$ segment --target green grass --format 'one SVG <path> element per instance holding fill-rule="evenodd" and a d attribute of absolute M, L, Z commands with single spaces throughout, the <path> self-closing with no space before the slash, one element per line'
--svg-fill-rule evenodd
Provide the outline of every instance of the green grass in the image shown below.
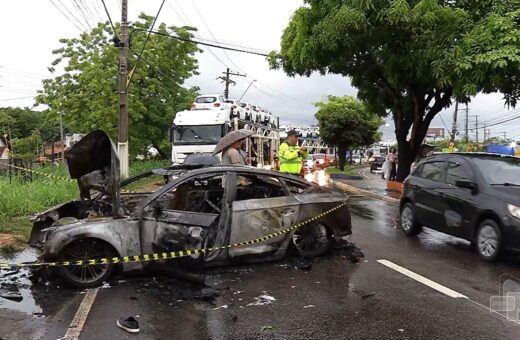
<path fill-rule="evenodd" d="M 47 209 L 55 205 L 75 199 L 79 196 L 79 192 L 76 181 L 65 180 L 69 178 L 66 168 L 63 166 L 49 166 L 42 168 L 33 168 L 33 170 L 50 175 L 56 176 L 59 178 L 53 178 L 40 174 L 34 173 L 32 182 L 22 181 L 20 177 L 12 177 L 11 182 L 8 176 L 0 176 L 0 233 L 7 233 L 20 235 L 27 239 L 30 233 L 31 227 L 30 216 Z M 131 164 L 129 172 L 131 176 L 159 167 L 171 164 L 169 161 L 139 161 Z M 152 187 L 154 182 L 162 180 L 155 175 L 132 184 L 127 190 L 139 190 L 140 187 Z"/>
<path fill-rule="evenodd" d="M 328 167 L 326 170 L 328 174 L 343 174 L 353 176 L 360 176 L 359 169 L 363 168 L 358 165 L 346 165 L 344 169 L 344 171 L 342 171 L 334 167 Z"/>

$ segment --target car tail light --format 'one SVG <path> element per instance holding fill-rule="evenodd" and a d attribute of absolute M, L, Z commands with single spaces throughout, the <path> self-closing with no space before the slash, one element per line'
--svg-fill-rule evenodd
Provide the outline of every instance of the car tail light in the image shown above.
<path fill-rule="evenodd" d="M 219 103 L 214 103 L 214 107 L 220 107 L 221 104 Z"/>

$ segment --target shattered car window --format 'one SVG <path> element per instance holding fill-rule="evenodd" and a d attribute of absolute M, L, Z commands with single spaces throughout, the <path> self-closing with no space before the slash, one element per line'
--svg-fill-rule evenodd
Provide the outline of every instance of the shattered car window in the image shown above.
<path fill-rule="evenodd" d="M 241 182 L 242 184 L 238 185 L 237 192 L 236 201 L 255 199 L 270 198 L 288 196 L 283 186 L 277 178 L 269 176 L 260 176 L 244 174 L 240 174 L 240 176 L 246 180 Z"/>
<path fill-rule="evenodd" d="M 164 210 L 185 211 L 203 213 L 220 213 L 221 205 L 224 197 L 223 178 L 223 174 L 218 176 L 202 178 L 196 178 L 183 183 L 173 188 L 152 202 L 151 206 L 158 205 Z"/>

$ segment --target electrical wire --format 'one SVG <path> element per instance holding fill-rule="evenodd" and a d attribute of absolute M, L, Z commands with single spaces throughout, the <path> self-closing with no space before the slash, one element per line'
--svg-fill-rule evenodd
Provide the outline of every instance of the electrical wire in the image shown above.
<path fill-rule="evenodd" d="M 91 31 L 92 29 L 92 27 L 89 22 L 85 14 L 79 5 L 77 1 L 78 0 L 73 0 L 73 4 L 79 12 L 81 16 L 89 28 Z M 60 1 L 61 3 L 61 0 L 57 0 Z"/>
<path fill-rule="evenodd" d="M 144 63 L 148 66 L 152 68 L 161 75 L 167 80 L 171 82 L 174 85 L 186 91 L 188 91 L 189 90 L 180 85 L 173 79 L 151 63 L 142 55 L 141 54 L 141 58 Z M 139 55 L 137 52 L 130 48 L 129 50 L 135 55 L 137 56 Z M 188 86 L 192 87 L 194 87 L 188 84 L 187 84 Z"/>
<path fill-rule="evenodd" d="M 239 52 L 249 54 L 264 56 L 268 56 L 267 54 L 259 53 L 253 51 L 241 49 L 231 48 L 233 47 L 219 46 L 216 42 L 212 43 L 208 43 L 197 40 L 185 38 L 183 38 L 166 33 L 157 31 L 150 30 L 138 29 L 136 27 L 135 31 L 140 31 L 149 32 L 158 35 L 175 39 L 186 42 L 190 42 L 205 46 L 228 50 L 229 51 Z"/>
<path fill-rule="evenodd" d="M 69 12 L 71 15 L 77 22 L 77 23 L 72 20 L 63 10 L 56 5 L 53 0 L 49 0 L 54 7 L 71 23 L 80 31 L 82 31 L 82 32 L 86 30 L 82 23 L 70 12 L 70 10 Z M 83 26 L 83 28 L 78 27 L 80 26 Z M 66 7 L 67 11 L 69 11 L 68 10 Z"/>
<path fill-rule="evenodd" d="M 161 4 L 157 13 L 151 25 L 142 47 L 142 48 L 138 56 L 135 64 L 130 74 L 130 76 L 127 82 L 126 89 L 127 91 L 128 89 L 132 80 L 134 72 L 138 66 L 145 48 L 155 24 L 158 18 L 166 0 L 162 0 Z"/>
<path fill-rule="evenodd" d="M 0 102 L 5 101 L 21 100 L 25 99 L 34 98 L 34 96 L 23 96 L 25 97 L 10 98 L 0 99 Z"/>
<path fill-rule="evenodd" d="M 106 5 L 104 0 L 101 0 L 102 3 L 106 14 L 109 20 L 109 22 L 111 26 L 114 36 L 115 37 L 119 39 L 117 34 L 112 20 L 109 12 Z"/>
<path fill-rule="evenodd" d="M 85 0 L 78 0 L 80 5 L 84 10 L 87 16 L 95 23 L 99 22 L 98 21 L 93 14 L 90 8 L 84 1 Z M 96 26 L 95 24 L 94 26 Z"/>

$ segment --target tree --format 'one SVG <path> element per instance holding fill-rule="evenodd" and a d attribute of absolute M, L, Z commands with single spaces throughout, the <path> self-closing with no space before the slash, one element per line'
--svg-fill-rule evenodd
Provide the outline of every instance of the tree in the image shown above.
<path fill-rule="evenodd" d="M 73 133 L 86 133 L 94 129 L 103 129 L 116 141 L 118 134 L 118 75 L 119 51 L 113 41 L 113 33 L 108 23 L 100 23 L 89 32 L 82 33 L 79 38 L 60 39 L 61 47 L 53 51 L 57 58 L 48 69 L 57 76 L 43 81 L 43 89 L 37 97 L 37 102 L 49 106 L 49 115 L 46 121 L 58 123 L 59 115 L 62 111 L 64 123 Z M 134 155 L 141 152 L 149 145 L 154 145 L 164 155 L 168 154 L 167 128 L 172 124 L 175 112 L 189 108 L 197 92 L 197 88 L 187 89 L 181 86 L 186 79 L 197 73 L 197 61 L 194 56 L 199 50 L 196 44 L 152 34 L 149 38 L 141 60 L 133 74 L 129 89 L 129 129 L 130 153 Z M 131 34 L 129 62 L 129 71 L 136 65 L 137 56 L 141 50 L 152 22 L 152 17 L 141 14 L 130 30 Z M 191 39 L 193 29 L 188 27 L 179 28 L 161 23 L 156 30 L 162 33 L 175 35 L 182 38 Z M 120 32 L 120 25 L 116 23 L 116 32 Z M 58 72 L 58 67 L 64 69 L 63 73 Z"/>
<path fill-rule="evenodd" d="M 10 107 L 0 108 L 0 117 L 4 116 L 10 118 L 9 126 L 11 134 L 11 138 L 24 138 L 30 136 L 32 133 L 32 131 L 40 127 L 43 123 L 45 119 L 45 113 L 43 112 L 31 110 L 30 108 Z M 0 125 L 4 124 L 6 123 L 2 123 L 2 118 L 0 118 Z"/>
<path fill-rule="evenodd" d="M 329 96 L 327 101 L 323 102 L 319 102 L 315 104 L 318 110 L 315 116 L 319 123 L 320 131 L 320 136 L 325 143 L 336 146 L 338 149 L 339 167 L 343 172 L 345 163 L 346 152 L 349 148 L 354 147 L 368 146 L 380 139 L 378 130 L 384 121 L 375 113 L 371 111 L 366 104 L 353 97 L 347 96 L 343 97 Z"/>
<path fill-rule="evenodd" d="M 358 97 L 366 101 L 372 110 L 382 115 L 392 114 L 394 122 L 399 154 L 398 179 L 403 180 L 407 175 L 433 118 L 442 110 L 450 106 L 454 98 L 463 103 L 478 93 L 502 92 L 506 104 L 515 106 L 520 94 L 520 39 L 519 14 L 516 0 L 485 0 L 481 1 L 451 0 L 305 0 L 305 5 L 296 10 L 283 34 L 280 53 L 272 52 L 269 59 L 272 68 L 281 68 L 289 75 L 309 75 L 314 71 L 344 75 L 350 78 L 352 84 L 359 90 Z"/>

